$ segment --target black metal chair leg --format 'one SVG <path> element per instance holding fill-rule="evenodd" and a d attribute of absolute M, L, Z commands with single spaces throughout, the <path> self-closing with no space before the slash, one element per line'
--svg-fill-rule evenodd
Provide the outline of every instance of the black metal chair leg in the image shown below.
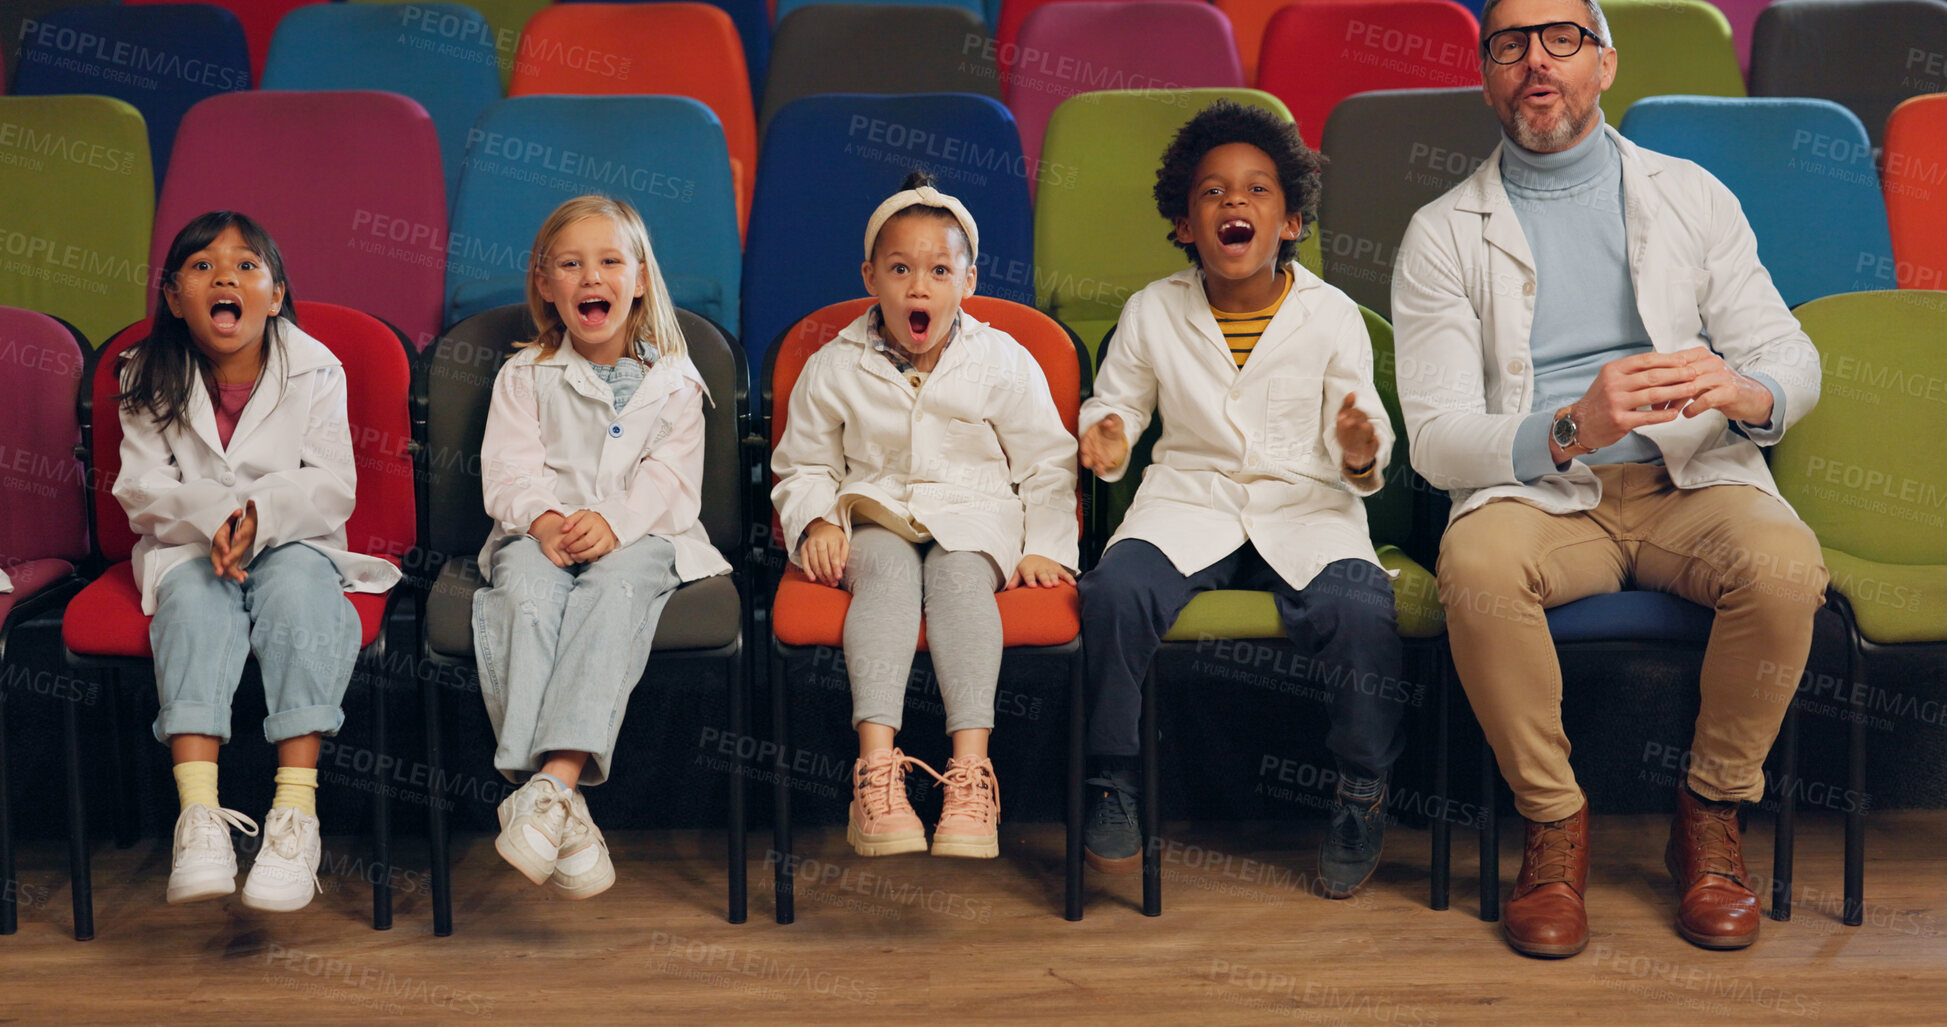
<path fill-rule="evenodd" d="M 1845 830 L 1843 923 L 1849 926 L 1860 926 L 1863 921 L 1863 896 L 1866 808 L 1870 800 L 1866 790 L 1865 707 L 1867 684 L 1862 641 L 1855 620 L 1852 625 L 1851 665 L 1853 686 L 1850 690 L 1850 707 L 1852 716 L 1848 729 L 1848 750 L 1847 763 L 1849 799 Z"/>
<path fill-rule="evenodd" d="M 129 723 L 132 714 L 127 710 L 128 698 L 122 694 L 122 680 L 119 671 L 104 672 L 105 703 L 110 733 L 108 759 L 115 786 L 114 837 L 117 848 L 128 849 L 138 843 L 140 832 L 141 787 L 135 765 L 147 765 L 146 752 L 131 759 L 128 754 L 131 750 Z"/>
<path fill-rule="evenodd" d="M 747 768 L 739 758 L 732 769 L 729 785 L 727 846 L 728 872 L 727 921 L 733 925 L 747 922 L 747 819 L 746 802 Z M 741 668 L 746 657 L 740 652 L 737 659 L 725 661 L 725 672 L 729 730 L 737 743 L 737 751 L 742 752 L 742 740 L 748 736 L 748 686 Z"/>
<path fill-rule="evenodd" d="M 1143 839 L 1142 864 L 1143 888 L 1143 914 L 1153 917 L 1161 915 L 1161 860 L 1159 774 L 1160 753 L 1159 730 L 1156 713 L 1158 687 L 1155 674 L 1155 662 L 1154 658 L 1144 681 L 1140 722 L 1142 783 L 1141 812 Z"/>
<path fill-rule="evenodd" d="M 1435 650 L 1428 660 L 1436 692 L 1436 708 L 1433 785 L 1435 814 L 1431 825 L 1430 884 L 1430 907 L 1437 911 L 1447 910 L 1450 904 L 1451 822 L 1447 815 L 1450 786 L 1450 737 L 1451 721 L 1450 698 L 1450 677 L 1446 672 L 1446 662 Z"/>
<path fill-rule="evenodd" d="M 392 901 L 391 878 L 393 867 L 390 839 L 388 784 L 384 778 L 391 762 L 383 757 L 389 753 L 387 722 L 388 695 L 386 683 L 375 660 L 372 666 L 374 777 L 373 817 L 373 859 L 377 872 L 373 874 L 373 929 L 388 930 L 392 925 Z"/>
<path fill-rule="evenodd" d="M 79 737 L 77 703 L 65 701 L 62 705 L 63 729 L 66 768 L 69 833 L 69 858 L 74 920 L 74 936 L 77 941 L 91 940 L 94 936 L 90 857 L 87 844 L 84 793 Z"/>
<path fill-rule="evenodd" d="M 1480 785 L 1482 824 L 1479 834 L 1479 861 L 1480 865 L 1479 898 L 1480 906 L 1479 919 L 1485 922 L 1499 921 L 1499 868 L 1497 803 L 1499 781 L 1498 770 L 1491 748 L 1483 737 L 1480 746 Z"/>
<path fill-rule="evenodd" d="M 1079 649 L 1071 658 L 1068 710 L 1068 730 L 1065 868 L 1066 874 L 1065 919 L 1074 922 L 1083 919 L 1084 879 L 1083 836 L 1085 717 L 1084 661 Z"/>
<path fill-rule="evenodd" d="M 428 767 L 428 788 L 427 837 L 430 862 L 430 882 L 435 937 L 449 937 L 453 932 L 451 899 L 450 856 L 447 829 L 445 784 L 443 770 L 443 737 L 441 684 L 438 675 L 429 675 L 421 687 L 424 724 L 425 757 Z"/>
<path fill-rule="evenodd" d="M 775 921 L 783 926 L 794 921 L 794 868 L 791 856 L 792 849 L 788 768 L 792 760 L 786 755 L 787 737 L 787 700 L 788 684 L 782 658 L 773 646 L 771 665 L 772 735 L 780 755 L 774 767 L 766 769 L 774 775 L 773 852 Z"/>
<path fill-rule="evenodd" d="M 1781 782 L 1786 786 L 1778 790 L 1774 837 L 1771 918 L 1778 921 L 1790 921 L 1792 911 L 1792 888 L 1796 811 L 1796 783 L 1798 779 L 1797 733 L 1798 712 L 1795 695 L 1783 719 L 1776 743 Z"/>

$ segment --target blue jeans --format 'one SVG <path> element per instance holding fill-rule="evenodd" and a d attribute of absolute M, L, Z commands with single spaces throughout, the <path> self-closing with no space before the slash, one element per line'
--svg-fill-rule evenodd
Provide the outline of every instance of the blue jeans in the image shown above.
<path fill-rule="evenodd" d="M 249 655 L 257 658 L 266 697 L 265 737 L 271 744 L 313 733 L 335 734 L 344 720 L 341 704 L 360 648 L 361 626 L 357 613 L 343 591 L 338 571 L 327 556 L 300 542 L 265 550 L 246 569 L 249 577 L 241 584 L 218 577 L 207 558 L 192 559 L 170 570 L 157 585 L 157 609 L 149 630 L 161 707 L 153 729 L 160 742 L 180 734 L 208 735 L 229 741 L 232 701 Z"/>
<path fill-rule="evenodd" d="M 659 618 L 670 595 L 680 585 L 672 542 L 650 534 L 591 563 L 556 568 L 532 537 L 514 538 L 492 554 L 490 568 L 491 587 L 475 591 L 473 602 L 475 657 L 487 711 L 498 742 L 493 765 L 512 781 L 537 771 L 550 751 L 585 751 L 593 757 L 583 770 L 582 784 L 595 785 L 605 781 L 628 698 L 646 667 Z"/>

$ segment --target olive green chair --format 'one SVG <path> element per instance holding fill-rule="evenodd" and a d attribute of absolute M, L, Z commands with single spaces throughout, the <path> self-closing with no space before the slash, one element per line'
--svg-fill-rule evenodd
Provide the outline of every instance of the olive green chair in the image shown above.
<path fill-rule="evenodd" d="M 1608 124 L 1619 127 L 1630 105 L 1643 97 L 1677 94 L 1742 97 L 1747 94 L 1729 22 L 1717 8 L 1704 0 L 1609 0 L 1602 5 L 1620 59 L 1614 85 L 1602 95 L 1601 106 Z"/>
<path fill-rule="evenodd" d="M 1846 293 L 1812 300 L 1794 311 L 1823 358 L 1823 390 L 1818 406 L 1791 428 L 1772 452 L 1772 470 L 1782 494 L 1818 536 L 1830 578 L 1828 600 L 1847 625 L 1849 638 L 1848 793 L 1865 797 L 1868 703 L 1903 687 L 1885 678 L 1894 660 L 1907 669 L 1920 662 L 1936 680 L 1947 672 L 1947 452 L 1938 442 L 1947 431 L 1947 347 L 1947 292 L 1906 290 Z M 1843 922 L 1857 927 L 1863 914 L 1865 801 L 1847 803 Z"/>

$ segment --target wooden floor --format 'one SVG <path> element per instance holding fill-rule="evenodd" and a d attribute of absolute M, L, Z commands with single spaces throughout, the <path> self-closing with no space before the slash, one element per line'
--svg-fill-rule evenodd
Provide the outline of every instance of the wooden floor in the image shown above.
<path fill-rule="evenodd" d="M 499 861 L 487 836 L 456 838 L 454 937 L 434 939 L 423 877 L 406 874 L 392 931 L 370 931 L 360 839 L 328 837 L 324 895 L 299 914 L 257 915 L 233 899 L 178 908 L 163 904 L 167 846 L 96 850 L 97 940 L 71 941 L 63 846 L 37 842 L 21 852 L 22 929 L 0 941 L 0 1020 L 61 1023 L 628 1022 L 715 1023 L 1049 1021 L 1397 1024 L 1748 1023 L 1942 1024 L 1947 1018 L 1947 811 L 1891 811 L 1872 814 L 1866 925 L 1840 925 L 1840 821 L 1808 815 L 1801 820 L 1794 920 L 1765 923 L 1759 943 L 1745 952 L 1711 953 L 1683 943 L 1671 926 L 1674 905 L 1661 859 L 1664 819 L 1598 816 L 1593 826 L 1592 943 L 1578 958 L 1534 961 L 1509 952 L 1494 925 L 1476 920 L 1471 836 L 1457 836 L 1453 909 L 1427 908 L 1426 833 L 1394 829 L 1383 866 L 1365 894 L 1344 903 L 1316 899 L 1303 886 L 1322 824 L 1174 825 L 1165 854 L 1165 916 L 1139 915 L 1140 878 L 1091 876 L 1087 919 L 1062 921 L 1059 826 L 1009 828 L 1000 860 L 976 862 L 912 856 L 868 861 L 851 855 L 840 830 L 802 834 L 797 924 L 773 924 L 763 836 L 753 835 L 751 922 L 735 927 L 722 920 L 721 834 L 694 832 L 623 833 L 611 838 L 622 880 L 606 895 L 580 905 L 555 899 Z M 1754 872 L 1769 873 L 1770 825 L 1755 818 L 1747 842 Z M 1512 833 L 1503 847 L 1503 880 L 1511 883 L 1520 855 Z"/>

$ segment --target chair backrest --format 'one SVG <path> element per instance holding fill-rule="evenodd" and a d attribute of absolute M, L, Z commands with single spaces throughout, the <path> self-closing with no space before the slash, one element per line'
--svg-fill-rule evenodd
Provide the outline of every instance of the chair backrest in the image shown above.
<path fill-rule="evenodd" d="M 1901 290 L 1851 293 L 1816 299 L 1793 312 L 1821 355 L 1824 384 L 1819 403 L 1787 432 L 1772 452 L 1771 469 L 1783 496 L 1818 536 L 1821 545 L 1876 563 L 1947 566 L 1947 448 L 1937 444 L 1944 422 L 1941 403 L 1947 375 L 1947 301 L 1939 291 Z M 1886 443 L 1891 438 L 1937 441 L 1900 447 L 1897 459 L 1890 458 Z"/>
<path fill-rule="evenodd" d="M 871 214 L 915 165 L 933 173 L 941 189 L 961 199 L 975 219 L 981 236 L 976 294 L 1032 304 L 1034 298 L 1032 220 L 1027 179 L 1033 169 L 1023 160 L 1012 114 L 991 98 L 964 94 L 854 95 L 809 96 L 784 107 L 770 126 L 744 257 L 745 279 L 763 284 L 744 293 L 743 342 L 753 364 L 760 366 L 764 350 L 797 318 L 832 296 L 856 293 L 864 227 Z"/>
<path fill-rule="evenodd" d="M 517 54 L 521 29 L 533 14 L 548 6 L 551 0 L 463 0 L 464 4 L 482 14 L 486 23 L 486 43 L 494 55 L 493 62 L 498 72 L 501 89 L 505 89 L 511 76 Z M 373 3 L 394 4 L 400 0 L 349 0 L 354 3 Z"/>
<path fill-rule="evenodd" d="M 1391 279 L 1398 247 L 1414 214 L 1472 173 L 1501 140 L 1501 128 L 1492 111 L 1483 104 L 1479 88 L 1377 91 L 1349 97 L 1336 106 L 1324 129 L 1322 151 L 1328 159 L 1323 171 L 1320 201 L 1320 236 L 1325 280 L 1368 309 L 1390 317 Z"/>
<path fill-rule="evenodd" d="M 735 199 L 721 124 L 707 107 L 692 98 L 671 96 L 538 96 L 507 99 L 489 108 L 475 127 L 453 212 L 453 243 L 446 255 L 447 324 L 494 307 L 522 302 L 534 233 L 561 202 L 584 193 L 604 193 L 629 201 L 644 218 L 663 277 L 677 306 L 696 311 L 737 332 L 741 264 Z"/>
<path fill-rule="evenodd" d="M 1885 207 L 1866 130 L 1849 110 L 1827 100 L 1767 98 L 1649 97 L 1635 103 L 1619 128 L 1633 141 L 1652 150 L 1697 162 L 1733 191 L 1754 231 L 1759 257 L 1787 305 L 1794 306 L 1823 295 L 1892 286 L 1892 253 Z M 1819 211 L 1817 231 L 1807 231 L 1807 211 Z"/>
<path fill-rule="evenodd" d="M 412 366 L 407 342 L 397 330 L 374 317 L 351 308 L 316 301 L 300 301 L 295 305 L 300 327 L 329 348 L 343 364 L 347 390 L 347 415 L 357 472 L 356 506 L 346 525 L 347 549 L 363 554 L 406 559 L 416 542 L 416 511 L 410 404 Z M 114 396 L 119 390 L 117 367 L 121 353 L 147 336 L 152 320 L 145 318 L 120 331 L 97 351 L 89 372 L 87 423 L 96 538 L 100 554 L 111 563 L 129 559 L 136 538 L 112 490 L 121 468 L 119 447 L 123 435 Z"/>
<path fill-rule="evenodd" d="M 421 348 L 437 335 L 448 226 L 437 133 L 427 112 L 407 96 L 375 91 L 257 92 L 222 94 L 199 103 L 182 121 L 177 152 L 161 191 L 150 248 L 151 268 L 159 268 L 175 234 L 194 217 L 217 208 L 243 212 L 261 222 L 278 244 L 297 297 L 355 306 L 387 321 Z M 248 160 L 237 159 L 238 140 L 247 140 Z"/>
<path fill-rule="evenodd" d="M 476 554 L 493 526 L 484 509 L 479 457 L 495 379 L 506 359 L 517 352 L 513 343 L 535 337 L 535 329 L 522 305 L 510 305 L 479 313 L 450 328 L 429 353 L 422 378 L 427 489 L 425 545 L 442 559 Z M 705 402 L 706 434 L 701 520 L 713 543 L 736 566 L 741 562 L 748 531 L 744 511 L 748 480 L 741 449 L 748 411 L 747 377 L 741 352 L 708 320 L 687 310 L 677 314 L 691 358 L 708 386 L 712 400 Z"/>
<path fill-rule="evenodd" d="M 0 514 L 0 569 L 29 560 L 56 558 L 78 561 L 88 554 L 85 476 L 74 451 L 80 437 L 75 404 L 83 375 L 85 342 L 60 321 L 33 311 L 0 306 L 0 453 L 5 453 L 5 512 Z"/>
<path fill-rule="evenodd" d="M 1290 110 L 1308 146 L 1319 148 L 1331 111 L 1350 95 L 1377 90 L 1481 87 L 1477 23 L 1473 15 L 1449 0 L 1311 0 L 1279 9 L 1270 20 L 1263 37 L 1257 87 L 1279 97 Z"/>
<path fill-rule="evenodd" d="M 456 194 L 459 170 L 472 126 L 483 109 L 502 97 L 492 33 L 485 18 L 469 6 L 451 1 L 380 4 L 329 3 L 300 8 L 287 14 L 273 38 L 260 87 L 267 90 L 378 90 L 399 93 L 417 101 L 430 115 L 438 135 L 447 199 Z"/>
<path fill-rule="evenodd" d="M 964 9 L 981 19 L 984 25 L 987 15 L 986 4 L 981 0 L 844 0 L 844 2 L 894 6 L 928 5 L 953 7 Z M 774 20 L 781 24 L 785 18 L 799 9 L 829 3 L 835 0 L 775 0 Z"/>
<path fill-rule="evenodd" d="M 1032 63 L 1042 58 L 1038 55 L 1023 55 L 1018 42 L 1021 28 L 1031 13 L 1048 4 L 1073 0 L 1007 0 L 999 6 L 993 41 L 993 50 L 1003 86 L 1003 95 L 1007 94 L 1013 66 L 1025 62 Z M 1248 56 L 1255 58 L 1255 49 Z M 1188 0 L 1200 3 L 1206 0 Z"/>
<path fill-rule="evenodd" d="M 1254 87 L 1258 86 L 1260 73 L 1259 60 L 1266 31 L 1274 15 L 1280 10 L 1292 4 L 1295 0 L 1216 0 L 1215 5 L 1229 19 L 1247 83 Z"/>
<path fill-rule="evenodd" d="M 1947 0 L 1777 0 L 1759 15 L 1754 32 L 1750 71 L 1752 95 L 1830 99 L 1847 107 L 1864 123 L 1875 147 L 1881 146 L 1885 124 L 1894 107 L 1911 96 L 1947 91 Z"/>
<path fill-rule="evenodd" d="M 0 101 L 0 210 L 4 210 L 6 245 L 0 248 L 0 303 L 34 310 L 66 320 L 91 340 L 101 339 L 143 314 L 150 287 L 148 261 L 156 198 L 147 134 L 138 110 L 123 101 L 97 96 L 7 97 Z"/>
<path fill-rule="evenodd" d="M 17 54 L 20 41 L 33 25 L 53 12 L 75 7 L 100 5 L 103 0 L 9 0 L 0 6 L 0 70 L 17 68 Z"/>
<path fill-rule="evenodd" d="M 1602 4 L 1619 57 L 1618 73 L 1611 88 L 1602 94 L 1601 105 L 1607 123 L 1619 126 L 1630 104 L 1643 97 L 1678 94 L 1741 97 L 1747 93 L 1726 17 L 1705 0 L 1609 0 Z"/>
<path fill-rule="evenodd" d="M 219 93 L 251 88 L 251 65 L 243 30 L 236 16 L 223 8 L 199 3 L 149 7 L 95 6 L 58 10 L 35 22 L 22 38 L 13 91 L 15 95 L 89 94 L 112 96 L 130 103 L 142 114 L 147 128 L 155 182 L 163 180 L 180 120 L 196 102 Z"/>
<path fill-rule="evenodd" d="M 1018 62 L 1010 73 L 1006 95 L 1020 129 L 1024 153 L 1031 165 L 1040 159 L 1049 118 L 1061 103 L 1075 94 L 1103 90 L 1171 91 L 1194 88 L 1241 88 L 1245 81 L 1227 18 L 1213 6 L 1159 0 L 1078 0 L 1047 5 L 1029 15 L 1020 29 L 1019 51 L 1034 58 Z"/>
<path fill-rule="evenodd" d="M 1723 13 L 1731 29 L 1734 48 L 1738 57 L 1740 69 L 1745 75 L 1748 84 L 1751 56 L 1756 22 L 1761 13 L 1774 0 L 1710 0 Z"/>
<path fill-rule="evenodd" d="M 1947 95 L 1931 95 L 1909 99 L 1893 110 L 1886 129 L 1882 176 L 1898 287 L 1947 290 Z"/>
<path fill-rule="evenodd" d="M 780 108 L 801 97 L 830 93 L 972 93 L 998 99 L 1002 95 L 993 55 L 986 50 L 986 25 L 978 14 L 961 7 L 820 3 L 798 9 L 777 23 L 758 122 L 760 139 Z"/>
<path fill-rule="evenodd" d="M 563 3 L 539 11 L 527 24 L 508 93 L 513 97 L 549 94 L 600 95 L 649 94 L 687 96 L 705 103 L 719 118 L 738 187 L 740 219 L 747 215 L 757 156 L 756 123 L 742 45 L 734 23 L 725 11 L 708 3 L 667 2 L 663 3 Z"/>
<path fill-rule="evenodd" d="M 243 27 L 250 54 L 253 82 L 261 80 L 272 38 L 278 25 L 286 14 L 300 7 L 329 0 L 210 0 L 215 4 L 233 12 Z M 175 0 L 123 0 L 128 5 L 166 4 Z"/>
<path fill-rule="evenodd" d="M 1136 90 L 1083 93 L 1064 102 L 1050 118 L 1041 167 L 1048 171 L 1035 203 L 1035 303 L 1077 332 L 1093 354 L 1132 293 L 1187 266 L 1183 252 L 1167 240 L 1170 227 L 1156 212 L 1153 189 L 1161 156 L 1180 126 L 1218 97 L 1261 107 L 1288 118 L 1284 104 L 1268 94 L 1247 89 L 1195 89 L 1175 91 Z"/>

